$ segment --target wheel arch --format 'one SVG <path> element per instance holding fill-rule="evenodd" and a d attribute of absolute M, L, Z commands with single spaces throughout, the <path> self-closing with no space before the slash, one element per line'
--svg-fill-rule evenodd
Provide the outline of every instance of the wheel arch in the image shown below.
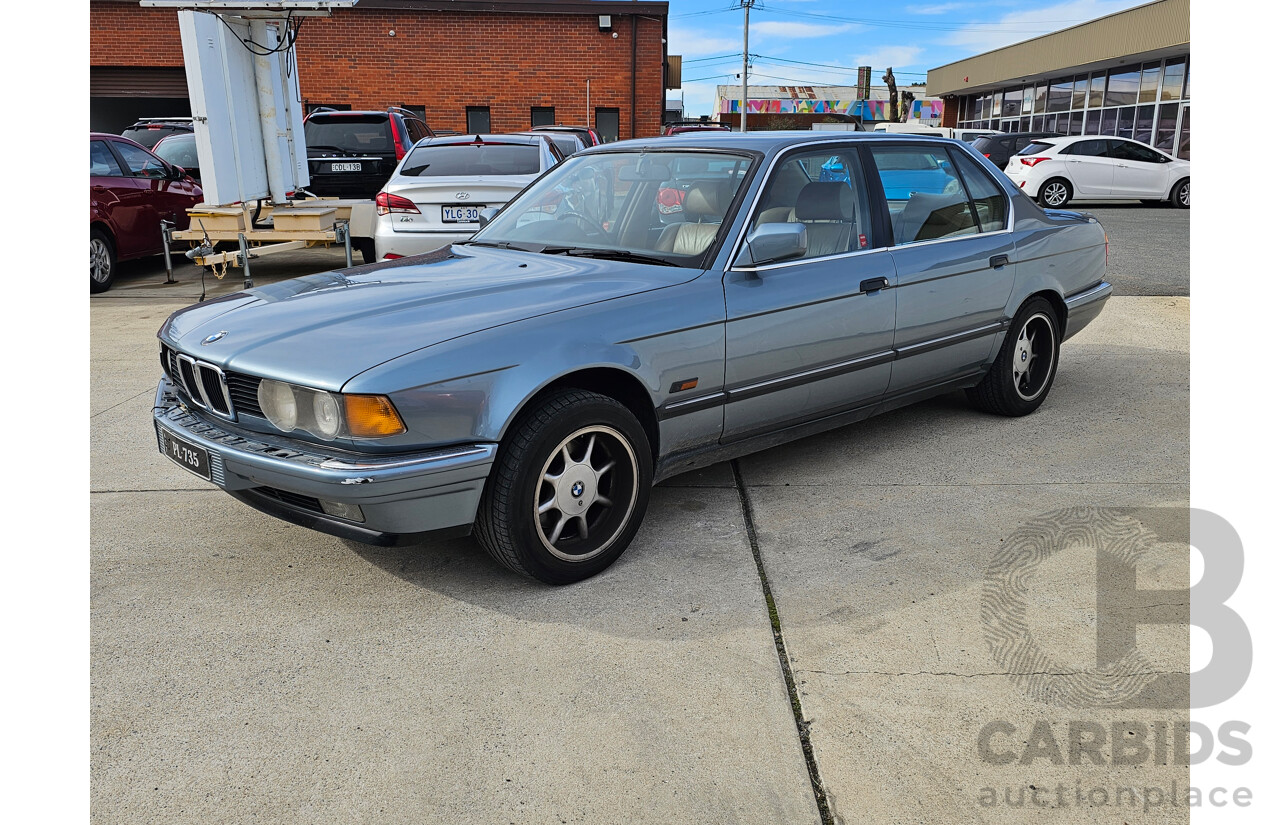
<path fill-rule="evenodd" d="M 512 422 L 516 421 L 524 412 L 541 399 L 559 390 L 578 389 L 597 393 L 611 398 L 625 406 L 639 421 L 649 441 L 655 466 L 660 452 L 659 442 L 660 434 L 656 409 L 649 390 L 638 376 L 624 369 L 614 366 L 593 366 L 578 369 L 555 378 L 538 389 L 522 402 L 509 418 L 502 434 L 504 438 Z"/>
<path fill-rule="evenodd" d="M 1048 301 L 1055 311 L 1059 325 L 1060 335 L 1065 335 L 1068 314 L 1068 310 L 1064 297 L 1054 289 L 1043 289 L 1027 296 L 1019 306 L 1018 310 L 1028 302 L 1036 298 L 1042 298 Z"/>
<path fill-rule="evenodd" d="M 90 229 L 98 229 L 105 234 L 114 251 L 119 255 L 118 243 L 117 239 L 109 224 L 103 219 L 91 220 Z"/>

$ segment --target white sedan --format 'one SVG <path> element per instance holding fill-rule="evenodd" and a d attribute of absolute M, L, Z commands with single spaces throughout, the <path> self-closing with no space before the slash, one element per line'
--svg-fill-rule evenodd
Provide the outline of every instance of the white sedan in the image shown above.
<path fill-rule="evenodd" d="M 1073 199 L 1086 200 L 1140 199 L 1146 201 L 1163 201 L 1180 208 L 1189 208 L 1190 188 L 1190 163 L 1173 157 L 1137 141 L 1115 137 L 1086 135 L 1080 136 L 1038 139 L 1010 159 L 1004 171 L 1016 184 L 1045 207 L 1060 208 Z"/>
<path fill-rule="evenodd" d="M 389 181 L 375 197 L 377 215 L 374 232 L 374 243 L 377 260 L 392 259 L 429 252 L 444 246 L 466 240 L 480 228 L 480 213 L 487 208 L 502 206 L 535 179 L 564 158 L 547 136 L 482 134 L 429 138 L 418 142 L 397 167 Z"/>

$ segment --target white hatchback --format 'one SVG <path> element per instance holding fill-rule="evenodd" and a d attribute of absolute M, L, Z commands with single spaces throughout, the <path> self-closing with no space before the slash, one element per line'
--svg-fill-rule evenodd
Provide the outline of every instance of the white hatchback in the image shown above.
<path fill-rule="evenodd" d="M 1140 142 L 1118 137 L 1086 135 L 1080 136 L 1038 139 L 1009 160 L 1004 172 L 1021 188 L 1045 207 L 1058 208 L 1073 200 L 1097 200 L 1138 199 L 1150 202 L 1167 202 L 1178 208 L 1189 208 L 1190 190 L 1190 163 L 1173 157 Z"/>
<path fill-rule="evenodd" d="M 502 206 L 534 180 L 564 158 L 547 136 L 483 134 L 429 138 L 418 142 L 404 158 L 375 200 L 377 215 L 374 232 L 374 243 L 377 260 L 422 254 L 450 244 L 465 241 L 480 228 L 480 213 L 487 208 Z"/>

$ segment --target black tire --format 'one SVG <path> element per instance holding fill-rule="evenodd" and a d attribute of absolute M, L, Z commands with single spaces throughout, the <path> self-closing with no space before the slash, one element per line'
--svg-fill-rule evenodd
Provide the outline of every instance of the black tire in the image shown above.
<path fill-rule="evenodd" d="M 630 544 L 646 511 L 653 475 L 652 451 L 643 427 L 626 407 L 608 396 L 568 388 L 533 402 L 513 425 L 500 447 L 480 503 L 475 531 L 478 541 L 496 560 L 512 570 L 548 584 L 561 585 L 586 579 L 608 568 Z"/>
<path fill-rule="evenodd" d="M 1061 337 L 1058 314 L 1052 305 L 1044 298 L 1033 298 L 1025 303 L 1016 315 L 992 367 L 980 383 L 966 392 L 972 404 L 985 411 L 1006 416 L 1023 416 L 1035 411 L 1047 397 L 1056 374 Z M 1026 364 L 1021 374 L 1014 372 L 1014 364 Z M 1024 333 L 1029 336 L 1024 346 Z"/>
<path fill-rule="evenodd" d="M 117 270 L 117 260 L 114 244 L 109 234 L 98 227 L 91 227 L 91 266 L 90 293 L 95 294 L 105 292 L 112 286 Z"/>
<path fill-rule="evenodd" d="M 358 250 L 365 264 L 371 264 L 377 262 L 376 252 L 373 238 L 352 238 L 352 247 Z"/>
<path fill-rule="evenodd" d="M 1188 209 L 1189 203 L 1190 179 L 1186 178 L 1177 182 L 1171 190 L 1168 203 L 1175 208 Z"/>
<path fill-rule="evenodd" d="M 1061 208 L 1067 205 L 1073 196 L 1073 190 L 1069 181 L 1059 176 L 1045 181 L 1037 194 L 1037 201 L 1043 208 Z"/>

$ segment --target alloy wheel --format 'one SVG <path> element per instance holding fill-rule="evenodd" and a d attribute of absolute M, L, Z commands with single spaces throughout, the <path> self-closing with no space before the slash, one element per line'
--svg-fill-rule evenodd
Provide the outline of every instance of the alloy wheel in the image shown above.
<path fill-rule="evenodd" d="M 1068 198 L 1067 188 L 1062 182 L 1052 182 L 1045 187 L 1044 194 L 1044 198 L 1047 203 L 1052 206 L 1059 206 L 1066 202 Z"/>
<path fill-rule="evenodd" d="M 1049 378 L 1052 373 L 1056 354 L 1052 321 L 1042 313 L 1037 313 L 1026 321 L 1019 332 L 1012 355 L 1012 368 L 1014 387 L 1019 397 L 1026 401 L 1034 401 L 1045 389 Z"/>
<path fill-rule="evenodd" d="M 95 237 L 90 239 L 90 263 L 91 279 L 98 283 L 104 283 L 110 279 L 111 271 L 111 260 L 110 251 L 104 240 Z"/>
<path fill-rule="evenodd" d="M 537 533 L 544 547 L 553 555 L 565 561 L 580 562 L 593 558 L 608 549 L 627 524 L 638 497 L 639 470 L 635 454 L 627 439 L 611 426 L 595 425 L 577 430 L 562 441 L 545 462 L 536 485 L 533 506 Z"/>

